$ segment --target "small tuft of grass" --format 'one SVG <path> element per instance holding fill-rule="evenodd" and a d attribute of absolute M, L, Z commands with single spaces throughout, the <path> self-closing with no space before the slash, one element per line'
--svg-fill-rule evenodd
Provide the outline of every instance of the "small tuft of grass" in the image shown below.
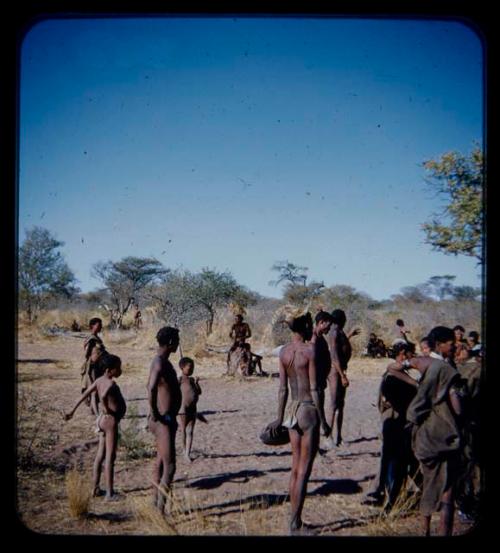
<path fill-rule="evenodd" d="M 408 485 L 401 490 L 390 512 L 386 513 L 382 510 L 372 523 L 368 524 L 365 528 L 367 535 L 378 536 L 389 536 L 408 535 L 408 531 L 404 523 L 404 519 L 415 514 L 416 514 L 419 501 L 420 493 L 410 493 Z"/>
<path fill-rule="evenodd" d="M 65 480 L 69 511 L 71 516 L 78 519 L 85 518 L 89 511 L 89 507 L 91 499 L 91 491 L 88 482 L 80 472 L 76 469 L 72 469 L 67 472 Z"/>
<path fill-rule="evenodd" d="M 123 446 L 125 450 L 125 457 L 130 460 L 148 458 L 154 456 L 154 452 L 151 446 L 142 438 L 143 432 L 138 414 L 138 410 L 136 405 L 131 405 L 128 409 L 127 417 L 128 421 L 128 425 L 123 427 L 120 431 L 119 440 L 119 446 Z"/>
<path fill-rule="evenodd" d="M 141 528 L 141 532 L 148 534 L 159 535 L 177 535 L 178 533 L 174 524 L 162 514 L 151 503 L 151 498 L 140 497 L 131 499 L 132 511 L 135 517 L 139 523 Z"/>

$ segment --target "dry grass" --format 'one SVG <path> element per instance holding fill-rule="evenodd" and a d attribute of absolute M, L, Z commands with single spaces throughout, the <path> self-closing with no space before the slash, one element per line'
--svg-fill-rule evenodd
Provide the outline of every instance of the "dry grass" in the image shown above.
<path fill-rule="evenodd" d="M 160 492 L 166 495 L 165 514 L 161 514 L 152 504 L 151 498 L 140 497 L 131 499 L 133 513 L 144 533 L 156 535 L 206 535 L 217 534 L 217 525 L 203 514 L 203 506 L 194 494 L 187 490 L 174 490 L 169 493 L 164 492 L 159 488 Z"/>
<path fill-rule="evenodd" d="M 87 479 L 77 470 L 73 468 L 73 469 L 67 472 L 65 480 L 68 504 L 68 509 L 71 516 L 78 519 L 85 518 L 89 511 L 89 507 L 91 499 L 91 491 Z"/>
<path fill-rule="evenodd" d="M 227 502 L 232 513 L 222 514 L 219 506 L 211 504 L 213 497 L 206 497 L 187 489 L 174 490 L 166 494 L 165 514 L 163 515 L 153 506 L 150 497 L 130 498 L 131 510 L 142 533 L 152 535 L 182 535 L 201 536 L 229 535 L 252 536 L 279 535 L 284 523 L 282 506 L 272 507 L 266 500 L 264 495 L 250 495 L 251 499 L 242 496 L 241 491 L 229 497 Z"/>
<path fill-rule="evenodd" d="M 401 491 L 390 512 L 386 514 L 382 510 L 374 520 L 365 527 L 366 535 L 373 536 L 389 536 L 408 535 L 408 530 L 405 523 L 405 519 L 417 513 L 417 508 L 419 497 L 419 493 L 410 493 L 407 485 Z"/>

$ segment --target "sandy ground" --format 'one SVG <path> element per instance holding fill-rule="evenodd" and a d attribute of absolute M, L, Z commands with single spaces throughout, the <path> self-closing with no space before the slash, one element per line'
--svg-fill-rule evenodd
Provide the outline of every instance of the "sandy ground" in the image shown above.
<path fill-rule="evenodd" d="M 231 378 L 224 376 L 224 355 L 216 354 L 197 363 L 195 369 L 203 391 L 197 409 L 204 414 L 209 423 L 197 422 L 193 445 L 194 462 L 188 463 L 180 453 L 180 432 L 177 436 L 178 455 L 171 514 L 173 525 L 166 526 L 143 515 L 150 497 L 154 446 L 153 436 L 145 429 L 147 411 L 146 386 L 150 361 L 155 353 L 153 345 L 140 348 L 124 344 L 107 344 L 108 349 L 122 358 L 124 371 L 118 382 L 128 406 L 128 412 L 120 426 L 129 448 L 122 442 L 118 450 L 114 484 L 123 497 L 115 503 L 106 503 L 102 498 L 92 499 L 88 515 L 76 520 L 69 515 L 64 471 L 76 465 L 91 484 L 91 470 L 96 444 L 95 424 L 88 408 L 82 404 L 71 421 L 64 422 L 61 415 L 75 404 L 79 395 L 79 370 L 82 360 L 82 339 L 76 334 L 33 342 L 19 340 L 17 358 L 19 455 L 25 455 L 28 442 L 32 442 L 33 460 L 18 469 L 18 513 L 25 525 L 37 532 L 53 534 L 112 534 L 135 535 L 166 533 L 234 535 L 285 535 L 289 510 L 288 483 L 291 460 L 290 446 L 270 447 L 261 443 L 257 437 L 267 423 L 275 419 L 279 381 L 277 358 L 265 358 L 263 365 L 269 377 Z M 326 451 L 323 443 L 314 464 L 302 517 L 316 535 L 419 535 L 417 514 L 383 519 L 378 508 L 360 505 L 364 493 L 370 489 L 378 469 L 380 444 L 378 412 L 375 405 L 379 380 L 388 360 L 353 359 L 349 367 L 350 387 L 347 393 L 342 447 Z M 457 523 L 455 533 L 465 533 L 469 528 Z M 170 357 L 176 367 L 180 355 Z M 129 458 L 135 446 L 136 458 Z"/>

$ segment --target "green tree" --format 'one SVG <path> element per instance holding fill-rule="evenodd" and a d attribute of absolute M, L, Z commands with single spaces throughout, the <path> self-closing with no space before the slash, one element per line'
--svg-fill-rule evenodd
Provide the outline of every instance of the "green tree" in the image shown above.
<path fill-rule="evenodd" d="M 277 286 L 283 282 L 288 283 L 293 285 L 298 284 L 305 286 L 306 284 L 308 267 L 299 266 L 286 260 L 276 262 L 271 268 L 271 270 L 278 272 L 278 278 L 269 282 L 270 285 Z"/>
<path fill-rule="evenodd" d="M 336 308 L 341 309 L 347 312 L 351 312 L 356 310 L 373 309 L 378 306 L 378 302 L 365 293 L 357 290 L 353 286 L 339 284 L 328 287 L 323 290 L 321 296 L 321 300 L 329 310 Z"/>
<path fill-rule="evenodd" d="M 159 316 L 166 324 L 177 327 L 204 319 L 205 315 L 204 311 L 197 300 L 195 290 L 195 275 L 187 270 L 175 270 L 168 273 L 162 277 L 159 283 L 149 286 L 147 290 L 147 295 L 156 307 Z"/>
<path fill-rule="evenodd" d="M 57 297 L 71 298 L 79 291 L 75 284 L 77 280 L 58 249 L 65 244 L 52 236 L 49 230 L 36 226 L 27 231 L 25 239 L 19 250 L 18 263 L 19 305 L 25 310 L 30 324 L 37 318 L 39 312 L 50 298 Z"/>
<path fill-rule="evenodd" d="M 253 301 L 252 294 L 238 284 L 230 272 L 219 272 L 214 269 L 203 268 L 201 272 L 194 275 L 193 284 L 193 292 L 197 305 L 201 307 L 205 312 L 206 330 L 207 336 L 212 333 L 214 321 L 218 308 L 228 305 L 231 301 L 235 301 L 244 307 Z"/>
<path fill-rule="evenodd" d="M 129 256 L 117 261 L 96 262 L 92 269 L 93 276 L 102 281 L 105 287 L 110 292 L 111 306 L 105 303 L 103 307 L 110 313 L 112 324 L 118 328 L 122 328 L 124 316 L 133 304 L 138 294 L 149 285 L 164 275 L 169 271 L 155 258 L 142 258 Z"/>
<path fill-rule="evenodd" d="M 484 166 L 483 153 L 479 146 L 475 145 L 469 155 L 464 155 L 457 152 L 449 152 L 442 155 L 439 159 L 424 161 L 423 166 L 428 173 L 425 179 L 429 186 L 445 199 L 445 204 L 442 212 L 433 214 L 431 221 L 424 223 L 422 227 L 426 236 L 426 242 L 432 246 L 435 250 L 454 255 L 462 254 L 474 257 L 482 264 L 484 260 L 484 254 L 482 246 L 483 226 L 483 213 L 482 209 L 484 174 Z"/>
<path fill-rule="evenodd" d="M 304 305 L 321 296 L 322 291 L 325 287 L 323 282 L 317 282 L 313 281 L 308 284 L 303 284 L 287 282 L 285 286 L 284 297 L 285 301 L 294 305 Z"/>
<path fill-rule="evenodd" d="M 403 302 L 422 303 L 431 300 L 428 294 L 428 284 L 418 284 L 420 285 L 408 286 L 401 288 L 401 298 L 400 298 Z"/>
<path fill-rule="evenodd" d="M 441 301 L 447 297 L 452 295 L 453 287 L 454 289 L 453 282 L 457 276 L 451 275 L 444 275 L 440 276 L 431 276 L 425 284 L 428 290 Z"/>
<path fill-rule="evenodd" d="M 463 285 L 465 286 L 454 286 L 451 291 L 451 294 L 454 299 L 461 301 L 472 301 L 476 300 L 481 296 L 482 292 L 480 288 L 470 287 L 472 286 Z"/>

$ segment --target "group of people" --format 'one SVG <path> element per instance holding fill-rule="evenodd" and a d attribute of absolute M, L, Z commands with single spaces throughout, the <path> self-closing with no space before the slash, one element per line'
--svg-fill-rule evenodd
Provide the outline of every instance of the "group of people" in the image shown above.
<path fill-rule="evenodd" d="M 425 535 L 430 535 L 430 522 L 433 512 L 441 511 L 440 533 L 447 536 L 452 533 L 455 502 L 465 514 L 475 511 L 480 490 L 479 417 L 479 386 L 483 353 L 477 332 L 469 332 L 469 342 L 464 339 L 465 330 L 459 325 L 453 329 L 441 326 L 435 327 L 420 342 L 420 353 L 416 356 L 416 346 L 407 338 L 408 330 L 397 322 L 403 339 L 393 344 L 393 358 L 382 378 L 379 392 L 378 405 L 382 420 L 382 447 L 379 472 L 374 489 L 365 497 L 365 502 L 384 505 L 385 510 L 391 510 L 409 476 L 421 491 L 420 507 Z M 346 392 L 349 385 L 347 371 L 352 352 L 350 340 L 360 332 L 358 328 L 345 333 L 346 315 L 341 309 L 330 312 L 320 310 L 313 319 L 309 311 L 286 320 L 292 334 L 291 341 L 283 346 L 279 353 L 279 387 L 277 417 L 268 427 L 270 435 L 277 435 L 287 429 L 292 451 L 292 462 L 289 485 L 290 507 L 289 529 L 291 534 L 309 533 L 301 518 L 308 482 L 323 433 L 328 448 L 342 445 L 342 429 Z M 179 330 L 164 326 L 157 332 L 158 352 L 152 361 L 147 386 L 149 407 L 148 428 L 155 435 L 157 452 L 153 475 L 155 505 L 162 513 L 176 469 L 175 438 L 179 419 L 185 456 L 189 461 L 195 422 L 197 418 L 197 403 L 201 390 L 198 380 L 193 378 L 194 360 L 184 357 L 178 362 L 182 374 L 179 379 L 169 357 L 179 346 Z M 102 320 L 95 318 L 90 321 L 91 336 L 85 342 L 85 361 L 82 372 L 82 396 L 66 418 L 71 418 L 79 405 L 87 400 L 96 418 L 100 439 L 94 466 L 94 495 L 102 495 L 99 483 L 102 465 L 105 459 L 106 499 L 113 500 L 116 496 L 113 486 L 113 467 L 116 454 L 118 425 L 126 410 L 126 404 L 114 379 L 121 375 L 121 360 L 107 351 L 98 335 L 102 327 Z M 229 334 L 234 339 L 233 352 L 251 336 L 250 328 L 239 315 Z M 331 416 L 326 417 L 325 402 L 329 397 Z M 336 440 L 332 438 L 336 421 Z M 413 369 L 419 377 L 409 373 Z"/>
<path fill-rule="evenodd" d="M 178 363 L 182 376 L 178 377 L 169 357 L 179 346 L 179 330 L 171 327 L 162 327 L 157 334 L 158 351 L 151 364 L 147 386 L 149 408 L 148 427 L 156 439 L 156 455 L 153 472 L 153 503 L 162 513 L 176 469 L 176 457 L 175 438 L 179 424 L 182 434 L 182 443 L 186 460 L 191 461 L 191 450 L 196 419 L 206 420 L 196 412 L 198 399 L 202 392 L 198 378 L 193 378 L 195 364 L 192 358 L 182 357 Z M 126 412 L 126 402 L 115 379 L 121 375 L 121 359 L 107 351 L 99 335 L 102 328 L 102 319 L 93 317 L 89 323 L 91 334 L 84 344 L 85 360 L 82 370 L 82 395 L 72 410 L 65 415 L 66 420 L 71 419 L 79 406 L 87 400 L 96 419 L 96 431 L 99 435 L 99 443 L 93 469 L 93 494 L 96 497 L 104 494 L 107 501 L 114 501 L 120 497 L 114 490 L 114 465 L 117 449 L 119 424 Z M 105 491 L 100 488 L 101 474 L 103 463 L 105 464 Z"/>
<path fill-rule="evenodd" d="M 378 404 L 382 420 L 382 447 L 379 474 L 373 489 L 363 503 L 384 504 L 386 512 L 392 510 L 408 476 L 412 476 L 414 485 L 421 490 L 420 507 L 424 535 L 429 536 L 432 513 L 440 511 L 440 535 L 452 535 L 455 504 L 461 509 L 461 514 L 469 518 L 477 512 L 481 490 L 481 461 L 479 437 L 479 394 L 482 352 L 477 332 L 467 344 L 463 337 L 465 330 L 459 324 L 453 329 L 441 326 L 434 327 L 421 342 L 421 353 L 417 357 L 415 345 L 410 342 L 403 320 L 398 319 L 397 327 L 401 337 L 392 346 L 393 361 L 388 366 L 381 383 Z M 305 531 L 301 516 L 308 481 L 320 441 L 320 430 L 331 442 L 335 415 L 337 411 L 337 444 L 341 443 L 342 414 L 346 389 L 349 384 L 345 371 L 351 354 L 350 337 L 344 333 L 345 315 L 341 310 L 335 310 L 330 314 L 321 310 L 316 316 L 314 325 L 309 312 L 288 321 L 294 337 L 280 352 L 280 383 L 277 418 L 270 426 L 270 432 L 277 435 L 283 427 L 288 428 L 292 451 L 292 464 L 289 487 L 291 507 L 290 533 Z M 329 385 L 332 407 L 332 420 L 327 422 L 324 406 L 325 389 Z M 409 374 L 409 369 L 417 370 L 418 379 Z M 287 405 L 290 388 L 291 402 Z"/>
<path fill-rule="evenodd" d="M 367 356 L 374 358 L 390 357 L 393 358 L 398 354 L 398 348 L 395 348 L 398 344 L 407 343 L 415 349 L 415 345 L 410 340 L 408 336 L 411 332 L 406 328 L 403 319 L 397 319 L 394 339 L 391 345 L 387 347 L 382 338 L 378 337 L 374 332 L 370 333 L 369 338 L 364 353 Z M 452 329 L 455 335 L 454 356 L 459 358 L 461 353 L 464 349 L 468 350 L 467 355 L 471 357 L 477 357 L 481 355 L 481 344 L 479 341 L 479 333 L 476 331 L 470 331 L 466 339 L 465 336 L 465 328 L 461 325 L 457 325 Z M 424 353 L 429 351 L 429 348 L 424 337 L 421 341 L 421 347 Z"/>

